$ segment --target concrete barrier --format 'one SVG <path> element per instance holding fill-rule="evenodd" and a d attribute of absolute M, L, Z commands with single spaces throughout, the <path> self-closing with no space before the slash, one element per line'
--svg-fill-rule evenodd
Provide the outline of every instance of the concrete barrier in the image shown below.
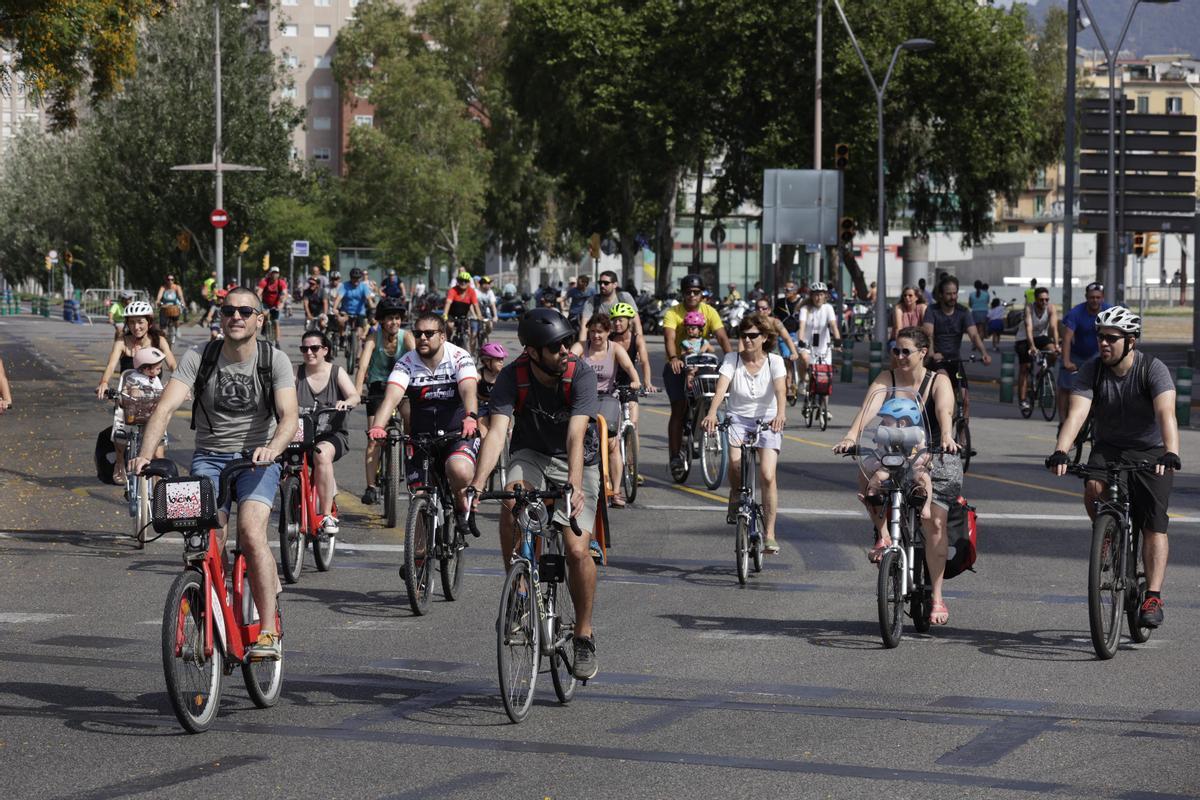
<path fill-rule="evenodd" d="M 883 344 L 878 341 L 871 341 L 870 345 L 869 368 L 868 383 L 872 383 L 882 370 L 882 354 Z"/>
<path fill-rule="evenodd" d="M 854 363 L 853 364 L 854 350 L 854 340 L 843 340 L 843 346 L 840 381 L 844 383 L 849 383 L 853 381 Z"/>
<path fill-rule="evenodd" d="M 1177 423 L 1182 426 L 1189 426 L 1190 422 L 1192 399 L 1192 388 L 1193 368 L 1186 366 L 1180 366 L 1177 370 L 1175 381 L 1177 395 L 1176 404 Z"/>
<path fill-rule="evenodd" d="M 1001 355 L 999 402 L 1010 403 L 1014 401 L 1014 386 L 1016 353 L 1005 350 Z"/>

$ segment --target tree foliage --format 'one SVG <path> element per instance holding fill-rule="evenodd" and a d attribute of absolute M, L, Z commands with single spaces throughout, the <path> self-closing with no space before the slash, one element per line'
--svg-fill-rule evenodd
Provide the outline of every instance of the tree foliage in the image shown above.
<path fill-rule="evenodd" d="M 13 51 L 12 63 L 0 63 L 0 91 L 9 92 L 15 79 L 20 76 L 34 97 L 46 101 L 55 129 L 72 128 L 77 123 L 76 102 L 80 87 L 87 84 L 92 102 L 108 98 L 135 69 L 138 28 L 173 6 L 171 0 L 0 0 L 0 42 Z"/>
<path fill-rule="evenodd" d="M 197 285 L 212 267 L 214 235 L 207 218 L 214 205 L 213 173 L 172 171 L 171 166 L 211 161 L 214 136 L 213 32 L 210 2 L 182 0 L 147 26 L 137 41 L 137 68 L 120 94 L 100 103 L 75 134 L 47 140 L 45 149 L 62 149 L 56 160 L 47 156 L 41 147 L 19 147 L 8 161 L 18 173 L 46 170 L 63 159 L 70 159 L 58 185 L 16 185 L 6 177 L 0 204 L 56 205 L 58 186 L 67 186 L 69 215 L 87 219 L 66 229 L 62 220 L 35 220 L 36 232 L 19 238 L 25 250 L 9 247 L 10 231 L 32 224 L 25 213 L 0 218 L 0 265 L 10 278 L 25 277 L 41 267 L 39 257 L 31 265 L 28 247 L 58 242 L 105 262 L 97 268 L 122 267 L 132 286 L 156 287 L 166 270 L 183 276 L 185 285 Z M 282 74 L 259 41 L 257 31 L 244 14 L 222 15 L 224 161 L 266 167 L 263 173 L 227 173 L 224 204 L 231 221 L 225 232 L 227 255 L 247 232 L 254 252 L 262 253 L 257 244 L 268 198 L 293 195 L 302 188 L 301 177 L 289 167 L 289 131 L 297 121 L 296 109 L 275 104 L 270 98 Z"/>

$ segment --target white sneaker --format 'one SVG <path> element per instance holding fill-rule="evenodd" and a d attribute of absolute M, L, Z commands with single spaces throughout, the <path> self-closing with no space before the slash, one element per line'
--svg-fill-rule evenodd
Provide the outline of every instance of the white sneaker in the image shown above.
<path fill-rule="evenodd" d="M 327 515 L 323 519 L 320 525 L 320 532 L 329 535 L 335 535 L 339 533 L 339 521 L 335 516 Z"/>

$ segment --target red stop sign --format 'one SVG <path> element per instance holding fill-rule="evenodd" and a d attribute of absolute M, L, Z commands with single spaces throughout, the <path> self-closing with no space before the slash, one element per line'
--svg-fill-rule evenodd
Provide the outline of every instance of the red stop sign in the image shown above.
<path fill-rule="evenodd" d="M 210 221 L 213 227 L 218 228 L 225 228 L 229 220 L 227 213 L 222 209 L 214 209 L 210 214 Z"/>

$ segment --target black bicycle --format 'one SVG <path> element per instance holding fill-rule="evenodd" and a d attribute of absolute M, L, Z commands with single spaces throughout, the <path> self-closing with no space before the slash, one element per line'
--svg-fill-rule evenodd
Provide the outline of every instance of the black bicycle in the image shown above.
<path fill-rule="evenodd" d="M 1027 419 L 1032 416 L 1035 402 L 1040 409 L 1045 421 L 1052 421 L 1057 413 L 1057 388 L 1052 368 L 1054 352 L 1047 350 L 1039 350 L 1031 361 L 1026 387 L 1026 398 L 1028 402 L 1021 404 L 1020 411 L 1023 417 Z M 1033 393 L 1031 398 L 1029 392 Z"/>
<path fill-rule="evenodd" d="M 1137 643 L 1147 642 L 1153 630 L 1140 626 L 1140 610 L 1148 584 L 1141 561 L 1141 528 L 1134 525 L 1130 512 L 1131 504 L 1124 476 L 1137 472 L 1153 473 L 1157 467 L 1149 463 L 1116 462 L 1103 467 L 1072 464 L 1066 467 L 1068 472 L 1084 479 L 1103 481 L 1107 487 L 1104 495 L 1096 500 L 1096 514 L 1093 525 L 1088 577 L 1088 602 L 1090 633 L 1094 649 L 1099 659 L 1113 659 L 1119 644 L 1123 614 L 1127 618 L 1130 638 Z"/>
<path fill-rule="evenodd" d="M 952 362 L 955 373 L 955 406 L 952 421 L 952 429 L 964 472 L 968 471 L 971 458 L 976 452 L 971 445 L 971 435 L 969 423 L 969 418 L 966 414 L 962 387 L 965 376 L 964 361 L 960 359 Z M 971 354 L 969 361 L 973 363 L 976 359 L 976 354 Z"/>
<path fill-rule="evenodd" d="M 690 473 L 693 459 L 700 458 L 705 484 L 711 490 L 715 490 L 723 483 L 728 461 L 728 442 L 722 431 L 707 432 L 702 429 L 700 422 L 708 413 L 709 405 L 715 396 L 720 359 L 712 353 L 685 356 L 685 369 L 694 370 L 692 388 L 687 393 L 687 405 L 681 436 L 680 463 L 671 467 L 671 478 L 678 483 L 685 483 Z M 724 411 L 718 408 L 718 418 L 724 418 Z"/>
<path fill-rule="evenodd" d="M 461 432 L 418 434 L 402 436 L 401 440 L 411 444 L 410 462 L 417 466 L 418 479 L 410 487 L 412 494 L 404 537 L 404 562 L 400 572 L 414 615 L 427 614 L 432 591 L 434 564 L 440 569 L 442 593 L 446 600 L 452 601 L 461 596 L 463 552 L 467 545 L 463 532 L 464 521 L 455 509 L 455 501 L 438 454 L 445 445 L 462 440 Z"/>
<path fill-rule="evenodd" d="M 390 529 L 398 526 L 402 489 L 405 473 L 404 448 L 404 431 L 403 420 L 397 409 L 393 413 L 386 427 L 386 437 L 377 444 L 384 449 L 381 454 L 377 485 L 381 487 L 384 509 L 385 524 Z"/>
<path fill-rule="evenodd" d="M 755 572 L 762 572 L 764 548 L 764 519 L 762 506 L 758 496 L 757 444 L 760 433 L 770 429 L 771 423 L 757 420 L 753 432 L 748 430 L 743 433 L 740 448 L 742 471 L 739 501 L 736 512 L 730 513 L 736 526 L 735 541 L 735 564 L 739 585 L 747 582 L 751 562 Z M 718 428 L 725 438 L 732 421 L 727 418 L 718 424 Z"/>

